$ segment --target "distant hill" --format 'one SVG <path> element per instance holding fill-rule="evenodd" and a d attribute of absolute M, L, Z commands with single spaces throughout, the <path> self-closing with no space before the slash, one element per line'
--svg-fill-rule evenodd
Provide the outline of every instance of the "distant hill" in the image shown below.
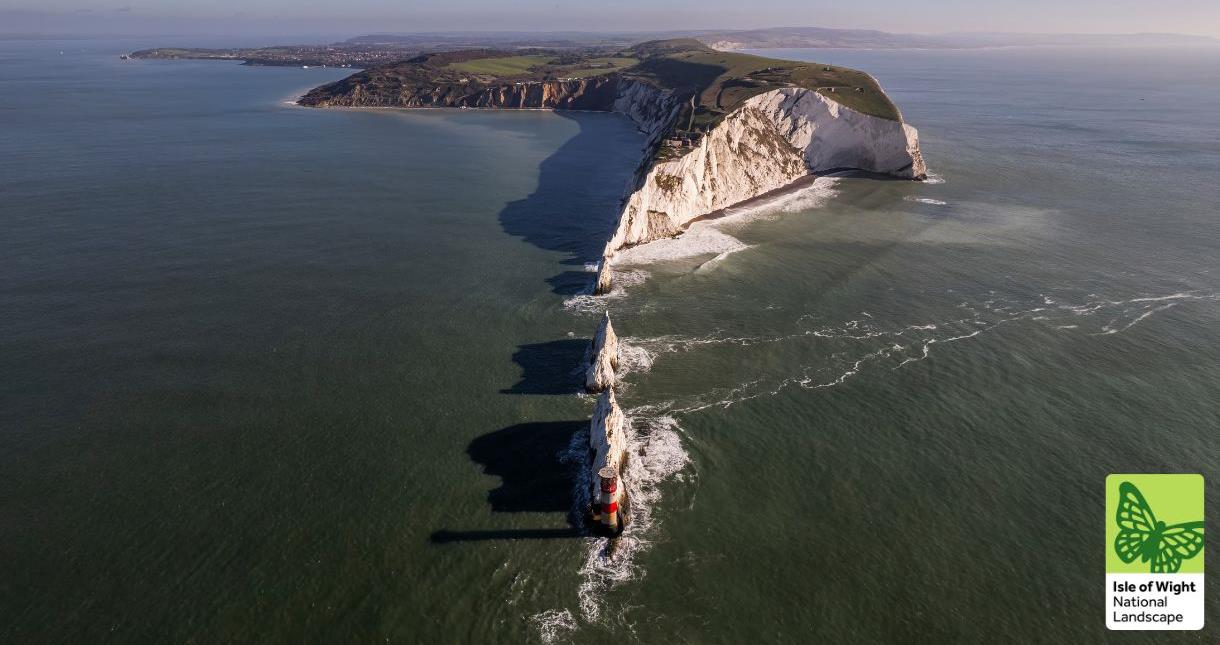
<path fill-rule="evenodd" d="M 857 49 L 963 49 L 989 47 L 1057 45 L 1062 46 L 1165 46 L 1220 45 L 1220 40 L 1211 37 L 1174 34 L 1145 33 L 1135 34 L 1043 34 L 966 32 L 929 35 L 893 33 L 875 30 L 810 27 L 780 27 L 748 30 L 695 30 L 656 32 L 504 32 L 388 34 L 370 34 L 346 40 L 344 44 L 412 47 L 422 50 L 451 49 L 483 46 L 568 48 L 593 46 L 626 47 L 647 40 L 694 38 L 717 49 L 754 49 L 811 47 Z"/>
<path fill-rule="evenodd" d="M 811 47 L 889 49 L 912 48 L 943 48 L 949 46 L 935 37 L 892 33 L 874 30 L 838 29 L 811 27 L 795 27 L 702 33 L 696 37 L 714 47 L 723 49 L 746 48 L 796 48 Z"/>
<path fill-rule="evenodd" d="M 643 43 L 687 51 L 706 46 L 717 50 L 797 48 L 887 49 L 965 49 L 1012 46 L 1140 47 L 1145 46 L 1220 46 L 1220 40 L 1209 37 L 1153 33 L 1120 35 L 1086 34 L 953 33 L 937 35 L 898 34 L 873 30 L 857 30 L 810 27 L 723 31 L 637 32 L 438 32 L 407 34 L 369 34 L 326 45 L 309 44 L 248 48 L 215 49 L 168 47 L 131 52 L 130 58 L 238 60 L 250 65 L 295 66 L 321 66 L 366 68 L 404 61 L 428 53 L 494 49 L 511 52 L 539 49 L 575 55 L 595 54 L 608 57 Z M 666 52 L 636 52 L 651 55 Z"/>

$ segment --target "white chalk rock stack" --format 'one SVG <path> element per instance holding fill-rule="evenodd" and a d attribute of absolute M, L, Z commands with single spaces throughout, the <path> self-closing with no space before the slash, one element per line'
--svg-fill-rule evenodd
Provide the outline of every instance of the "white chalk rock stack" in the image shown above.
<path fill-rule="evenodd" d="M 625 426 L 625 417 L 618 405 L 612 388 L 608 388 L 599 396 L 593 412 L 590 429 L 590 448 L 594 455 L 591 467 L 593 491 L 593 499 L 597 499 L 598 473 L 602 468 L 609 466 L 621 473 L 622 460 L 626 449 Z"/>
<path fill-rule="evenodd" d="M 616 380 L 616 371 L 618 367 L 619 359 L 618 339 L 613 329 L 609 314 L 606 312 L 594 338 L 591 361 L 586 373 L 586 389 L 590 392 L 599 392 L 612 388 Z"/>
<path fill-rule="evenodd" d="M 603 257 L 599 265 L 595 284 L 594 293 L 598 295 L 602 295 L 610 293 L 612 289 L 612 278 L 611 257 Z"/>

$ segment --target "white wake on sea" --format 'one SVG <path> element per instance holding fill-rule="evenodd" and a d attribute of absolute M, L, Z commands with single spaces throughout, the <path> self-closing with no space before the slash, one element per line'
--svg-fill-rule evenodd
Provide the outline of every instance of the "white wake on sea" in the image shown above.
<path fill-rule="evenodd" d="M 950 320 L 921 321 L 903 325 L 882 324 L 869 314 L 835 324 L 813 324 L 817 317 L 809 313 L 796 319 L 798 329 L 788 333 L 748 336 L 714 333 L 704 336 L 662 336 L 649 339 L 629 338 L 625 341 L 648 354 L 650 367 L 668 354 L 695 351 L 704 346 L 730 346 L 747 347 L 777 344 L 824 344 L 823 356 L 816 364 L 800 367 L 793 374 L 758 374 L 734 385 L 717 387 L 702 393 L 680 396 L 656 406 L 655 413 L 679 417 L 711 408 L 728 408 L 745 401 L 777 395 L 791 388 L 815 390 L 839 386 L 871 369 L 886 367 L 893 371 L 930 358 L 935 348 L 951 343 L 975 339 L 1018 323 L 1044 325 L 1055 331 L 1090 336 L 1106 336 L 1126 332 L 1163 312 L 1190 301 L 1220 302 L 1220 293 L 1192 291 L 1160 296 L 1143 296 L 1126 299 L 1105 299 L 1092 295 L 1083 303 L 1071 304 L 1044 294 L 1035 302 L 994 298 L 978 303 L 963 302 L 956 307 L 962 314 Z M 793 347 L 794 351 L 808 352 L 806 347 Z"/>

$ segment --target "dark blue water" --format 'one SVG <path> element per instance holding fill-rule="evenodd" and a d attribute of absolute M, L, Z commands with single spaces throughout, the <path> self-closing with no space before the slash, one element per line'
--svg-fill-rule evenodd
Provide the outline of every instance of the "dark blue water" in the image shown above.
<path fill-rule="evenodd" d="M 643 282 L 605 300 L 580 296 L 643 140 L 622 117 L 595 114 L 315 111 L 284 102 L 342 71 L 244 67 L 218 62 L 119 61 L 116 54 L 161 42 L 0 42 L 0 520 L 0 640 L 7 642 L 659 642 L 1103 642 L 1104 474 L 1179 471 L 1217 475 L 1220 383 L 1216 205 L 1220 203 L 1220 56 L 1211 51 L 766 52 L 857 67 L 876 75 L 921 134 L 935 184 L 842 179 L 702 227 L 667 258 L 624 269 Z M 638 521 L 613 561 L 571 525 L 572 463 L 561 458 L 590 413 L 574 375 L 600 310 L 612 310 L 632 369 L 620 394 L 635 427 Z M 697 244 L 709 236 L 738 250 L 715 260 Z M 1207 641 L 1207 631 L 1167 640 Z"/>

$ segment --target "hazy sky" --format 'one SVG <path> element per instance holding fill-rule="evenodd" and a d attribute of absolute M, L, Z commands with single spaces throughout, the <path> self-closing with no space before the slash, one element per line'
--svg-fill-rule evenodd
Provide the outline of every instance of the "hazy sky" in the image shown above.
<path fill-rule="evenodd" d="M 584 0 L 345 0 L 339 1 L 247 0 L 0 0 L 0 34 L 25 32 L 318 34 L 351 35 L 366 32 L 460 30 L 624 30 L 637 31 L 691 28 L 747 28 L 781 26 L 811 26 L 877 29 L 896 32 L 936 33 L 957 31 L 1087 32 L 1092 33 L 1168 32 L 1220 36 L 1220 0 L 883 0 L 866 2 L 847 0 L 706 0 L 591 2 Z"/>

